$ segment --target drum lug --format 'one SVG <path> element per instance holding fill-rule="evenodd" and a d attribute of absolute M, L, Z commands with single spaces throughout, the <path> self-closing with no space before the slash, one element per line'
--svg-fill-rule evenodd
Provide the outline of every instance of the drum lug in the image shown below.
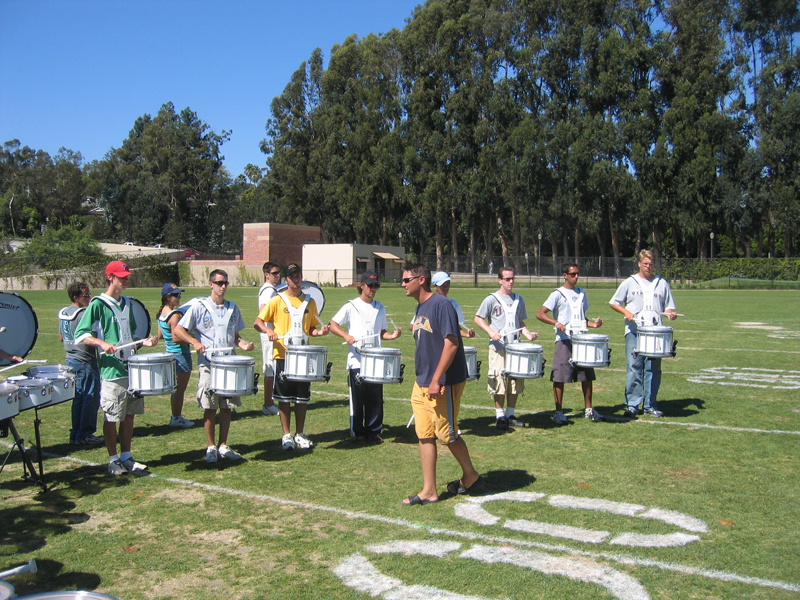
<path fill-rule="evenodd" d="M 327 383 L 330 380 L 331 376 L 332 362 L 328 362 L 326 366 L 325 374 L 324 378 Z"/>
<path fill-rule="evenodd" d="M 404 379 L 404 376 L 405 364 L 401 363 L 400 365 L 399 372 L 399 379 L 398 383 L 402 383 Z"/>
<path fill-rule="evenodd" d="M 672 350 L 672 354 L 673 358 L 675 356 L 677 352 L 677 349 L 678 341 L 676 340 L 673 341 Z"/>
<path fill-rule="evenodd" d="M 480 372 L 482 361 L 477 361 L 476 364 L 477 373 L 475 379 L 477 380 L 481 379 L 480 378 L 481 373 Z"/>

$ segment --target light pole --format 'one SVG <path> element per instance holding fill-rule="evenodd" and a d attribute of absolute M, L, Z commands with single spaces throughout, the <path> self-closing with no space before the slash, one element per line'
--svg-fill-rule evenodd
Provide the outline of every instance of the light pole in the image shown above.
<path fill-rule="evenodd" d="M 711 248 L 711 258 L 713 261 L 714 257 L 714 240 L 715 236 L 714 232 L 710 232 Z"/>
<path fill-rule="evenodd" d="M 537 277 L 540 277 L 541 253 L 541 246 L 542 234 L 540 231 L 538 234 L 538 240 L 537 263 Z"/>
<path fill-rule="evenodd" d="M 221 249 L 224 253 L 224 237 L 225 227 L 224 223 L 221 227 L 222 235 L 221 245 Z"/>

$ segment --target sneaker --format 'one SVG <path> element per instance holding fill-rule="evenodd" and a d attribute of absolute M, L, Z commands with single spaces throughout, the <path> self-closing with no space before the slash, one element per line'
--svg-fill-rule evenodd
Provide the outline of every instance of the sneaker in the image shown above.
<path fill-rule="evenodd" d="M 593 408 L 586 408 L 584 414 L 585 418 L 590 419 L 594 422 L 600 422 L 605 418 Z"/>
<path fill-rule="evenodd" d="M 506 417 L 502 416 L 504 417 L 498 417 L 496 420 L 496 426 L 498 430 L 507 430 L 509 427 L 509 421 Z"/>
<path fill-rule="evenodd" d="M 169 423 L 169 426 L 175 428 L 182 428 L 186 429 L 194 427 L 195 424 L 191 421 L 185 418 L 181 415 L 177 416 L 172 416 Z"/>
<path fill-rule="evenodd" d="M 85 438 L 81 440 L 76 440 L 73 444 L 80 446 L 94 446 L 99 445 L 104 443 L 104 437 L 100 436 L 89 435 Z"/>
<path fill-rule="evenodd" d="M 368 441 L 371 445 L 372 444 L 378 445 L 383 443 L 384 442 L 383 438 L 379 435 L 377 434 L 373 434 L 369 436 Z"/>
<path fill-rule="evenodd" d="M 562 411 L 555 411 L 553 418 L 555 424 L 560 426 L 568 424 L 569 422 L 567 418 Z"/>
<path fill-rule="evenodd" d="M 127 474 L 129 472 L 123 465 L 119 459 L 117 459 L 108 463 L 108 473 L 115 476 Z"/>
<path fill-rule="evenodd" d="M 216 463 L 218 459 L 218 451 L 216 446 L 207 447 L 205 459 L 207 463 Z"/>
<path fill-rule="evenodd" d="M 129 458 L 121 462 L 122 466 L 130 473 L 134 473 L 146 471 L 148 469 L 147 465 L 142 464 L 135 461 L 133 457 L 129 457 Z"/>
<path fill-rule="evenodd" d="M 512 417 L 507 417 L 508 423 L 511 427 L 520 428 L 525 428 L 526 424 L 523 422 L 516 419 L 515 417 L 511 416 Z"/>
<path fill-rule="evenodd" d="M 236 452 L 230 448 L 227 444 L 223 444 L 219 446 L 218 455 L 229 460 L 237 460 L 241 459 L 241 455 Z"/>
<path fill-rule="evenodd" d="M 282 449 L 286 451 L 293 450 L 295 449 L 295 443 L 291 434 L 285 434 L 282 438 Z"/>
<path fill-rule="evenodd" d="M 665 416 L 663 412 L 653 408 L 647 408 L 645 409 L 644 410 L 644 414 L 657 418 Z"/>
<path fill-rule="evenodd" d="M 268 407 L 267 406 L 263 406 L 261 410 L 261 413 L 266 416 L 273 416 L 278 414 L 279 410 L 277 405 L 273 405 Z"/>
<path fill-rule="evenodd" d="M 314 443 L 303 433 L 298 432 L 294 437 L 294 442 L 297 447 L 301 449 L 311 449 L 314 447 Z"/>
<path fill-rule="evenodd" d="M 632 407 L 630 406 L 625 409 L 625 410 L 623 414 L 624 417 L 629 418 L 636 418 L 639 413 L 636 407 Z"/>

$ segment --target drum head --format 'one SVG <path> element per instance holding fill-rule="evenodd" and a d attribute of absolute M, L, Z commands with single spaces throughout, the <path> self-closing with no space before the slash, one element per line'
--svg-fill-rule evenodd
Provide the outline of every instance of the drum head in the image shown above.
<path fill-rule="evenodd" d="M 316 304 L 318 312 L 321 314 L 325 305 L 325 297 L 323 292 L 317 284 L 304 280 L 301 284 L 301 290 L 312 298 L 313 298 Z M 288 286 L 285 282 L 276 287 L 276 291 L 279 293 L 285 291 Z"/>
<path fill-rule="evenodd" d="M 132 332 L 133 338 L 144 339 L 150 336 L 151 324 L 150 315 L 143 303 L 134 297 L 129 296 L 127 297 L 131 302 L 131 309 L 136 325 L 136 330 Z"/>
<path fill-rule="evenodd" d="M 38 335 L 38 321 L 35 311 L 27 301 L 16 293 L 0 292 L 0 325 L 4 330 L 0 335 L 0 348 L 12 355 L 19 356 L 23 358 L 29 354 L 35 345 Z M 5 366 L 12 363 L 5 359 L 0 359 L 0 366 Z"/>
<path fill-rule="evenodd" d="M 0 600 L 5 600 L 17 597 L 16 596 L 14 586 L 4 581 L 0 580 Z"/>
<path fill-rule="evenodd" d="M 129 356 L 128 362 L 132 362 L 141 364 L 170 362 L 175 360 L 175 357 L 173 353 L 163 352 L 153 352 L 155 353 L 138 354 Z"/>
<path fill-rule="evenodd" d="M 25 600 L 119 600 L 118 598 L 101 593 L 85 591 L 59 591 L 55 592 L 47 592 L 24 596 Z"/>

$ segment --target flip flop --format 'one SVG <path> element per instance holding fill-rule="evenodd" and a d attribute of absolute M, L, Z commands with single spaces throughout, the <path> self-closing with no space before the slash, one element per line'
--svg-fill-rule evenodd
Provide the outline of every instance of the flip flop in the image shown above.
<path fill-rule="evenodd" d="M 460 480 L 456 480 L 448 483 L 446 488 L 449 493 L 453 495 L 459 495 L 459 494 L 463 495 L 467 493 L 466 488 L 461 484 Z"/>
<path fill-rule="evenodd" d="M 416 495 L 410 496 L 405 500 L 408 500 L 407 502 L 404 500 L 400 503 L 405 506 L 419 505 L 423 505 L 438 502 L 438 500 L 423 499 L 418 496 L 420 495 Z"/>
<path fill-rule="evenodd" d="M 479 475 L 478 479 L 469 487 L 465 489 L 464 493 L 468 494 L 472 494 L 478 491 L 484 487 L 485 481 L 483 477 Z"/>

